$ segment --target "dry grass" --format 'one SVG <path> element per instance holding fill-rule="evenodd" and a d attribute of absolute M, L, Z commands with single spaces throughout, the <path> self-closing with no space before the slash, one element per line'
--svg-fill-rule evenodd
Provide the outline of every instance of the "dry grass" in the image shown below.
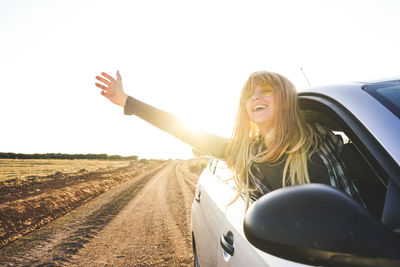
<path fill-rule="evenodd" d="M 19 179 L 51 175 L 58 172 L 65 173 L 71 173 L 91 171 L 102 169 L 121 167 L 129 165 L 130 161 L 126 160 L 116 161 L 79 159 L 70 160 L 28 159 L 0 159 L 0 181 L 3 181 L 11 179 Z"/>
<path fill-rule="evenodd" d="M 210 160 L 207 158 L 203 158 L 199 159 L 195 159 L 190 162 L 189 168 L 190 172 L 196 173 L 199 174 L 204 170 Z"/>

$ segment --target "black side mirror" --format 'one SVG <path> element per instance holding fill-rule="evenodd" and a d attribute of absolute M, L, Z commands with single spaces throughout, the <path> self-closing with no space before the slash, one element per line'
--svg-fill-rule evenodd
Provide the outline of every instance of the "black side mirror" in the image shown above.
<path fill-rule="evenodd" d="M 244 232 L 249 242 L 259 249 L 276 256 L 305 264 L 331 266 L 400 266 L 400 237 L 388 229 L 374 218 L 366 209 L 345 194 L 329 186 L 320 184 L 306 184 L 279 189 L 263 196 L 250 206 L 245 216 L 244 225 Z"/>

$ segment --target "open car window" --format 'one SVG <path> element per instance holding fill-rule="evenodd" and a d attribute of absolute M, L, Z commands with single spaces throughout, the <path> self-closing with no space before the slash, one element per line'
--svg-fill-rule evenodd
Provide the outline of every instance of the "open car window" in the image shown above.
<path fill-rule="evenodd" d="M 382 216 L 386 193 L 388 180 L 388 175 L 379 163 L 374 157 L 373 152 L 368 149 L 365 144 L 366 140 L 353 130 L 353 126 L 346 121 L 346 118 L 341 117 L 340 114 L 334 112 L 330 109 L 322 106 L 325 104 L 316 102 L 309 102 L 303 109 L 303 113 L 309 123 L 319 123 L 331 130 L 335 134 L 342 137 L 344 144 L 340 156 L 346 167 L 349 179 L 353 182 L 366 206 L 366 207 L 376 219 L 381 220 Z"/>

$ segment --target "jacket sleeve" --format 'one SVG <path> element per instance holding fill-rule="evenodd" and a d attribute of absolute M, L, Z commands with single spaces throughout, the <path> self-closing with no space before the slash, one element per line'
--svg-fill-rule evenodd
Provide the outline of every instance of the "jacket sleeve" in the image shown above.
<path fill-rule="evenodd" d="M 181 122 L 179 118 L 167 112 L 154 107 L 129 96 L 124 107 L 124 115 L 135 115 L 162 130 L 176 137 L 203 153 L 216 158 L 223 159 L 226 147 L 227 147 L 228 139 L 205 132 L 197 131 L 186 126 Z"/>

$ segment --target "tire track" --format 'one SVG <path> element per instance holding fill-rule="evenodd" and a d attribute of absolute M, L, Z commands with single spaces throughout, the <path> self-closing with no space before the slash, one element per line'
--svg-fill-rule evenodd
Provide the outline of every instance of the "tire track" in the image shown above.
<path fill-rule="evenodd" d="M 188 188 L 192 191 L 192 194 L 195 194 L 194 193 L 199 175 L 197 175 L 193 173 L 191 173 L 188 166 L 189 164 L 186 162 L 182 162 L 179 164 L 179 168 L 177 170 L 179 173 L 180 178 L 186 183 Z"/>
<path fill-rule="evenodd" d="M 186 243 L 186 235 L 187 233 L 186 228 L 187 222 L 185 221 L 184 210 L 184 199 L 182 199 L 182 195 L 178 186 L 175 173 L 175 169 L 178 163 L 175 163 L 169 171 L 168 179 L 164 179 L 160 184 L 159 197 L 159 202 L 164 204 L 160 211 L 163 217 L 167 226 L 168 235 L 172 237 L 173 243 L 173 248 L 176 254 L 180 255 L 179 263 L 183 264 L 191 264 L 192 260 L 191 251 L 191 245 Z"/>
<path fill-rule="evenodd" d="M 180 239 L 184 244 L 186 250 L 189 251 L 192 244 L 190 228 L 190 215 L 191 207 L 194 197 L 195 187 L 188 185 L 186 181 L 192 173 L 188 172 L 184 172 L 184 167 L 187 167 L 188 161 L 178 161 L 174 167 L 174 172 L 168 182 L 168 191 L 166 200 L 168 205 L 169 214 L 166 215 L 177 228 L 180 232 Z M 198 175 L 197 178 L 193 178 L 198 180 Z M 183 247 L 182 243 L 180 246 Z"/>
<path fill-rule="evenodd" d="M 182 168 L 184 164 L 184 162 L 179 162 L 176 166 L 175 171 L 175 175 L 182 197 L 184 200 L 183 202 L 184 206 L 182 207 L 184 212 L 187 224 L 186 223 L 187 227 L 186 232 L 189 233 L 190 231 L 190 215 L 191 207 L 194 197 L 195 186 L 188 185 L 187 181 L 187 177 L 189 173 L 184 173 L 182 172 Z"/>
<path fill-rule="evenodd" d="M 142 265 L 151 266 L 162 266 L 162 262 L 169 262 L 174 261 L 173 256 L 175 252 L 173 248 L 174 245 L 167 230 L 167 223 L 162 215 L 162 205 L 160 205 L 160 190 L 164 180 L 168 179 L 168 174 L 173 164 L 169 164 L 167 167 L 155 175 L 152 179 L 118 216 L 110 225 L 78 254 L 74 259 L 74 265 L 81 266 L 103 266 L 107 264 L 114 266 L 138 266 Z"/>
<path fill-rule="evenodd" d="M 186 204 L 182 197 L 175 174 L 175 170 L 177 162 L 173 162 L 155 176 L 127 206 L 111 224 L 95 239 L 78 253 L 75 258 L 74 264 L 78 266 L 103 266 L 107 264 L 114 266 L 192 266 L 193 260 L 189 227 L 189 223 L 182 212 Z"/>

